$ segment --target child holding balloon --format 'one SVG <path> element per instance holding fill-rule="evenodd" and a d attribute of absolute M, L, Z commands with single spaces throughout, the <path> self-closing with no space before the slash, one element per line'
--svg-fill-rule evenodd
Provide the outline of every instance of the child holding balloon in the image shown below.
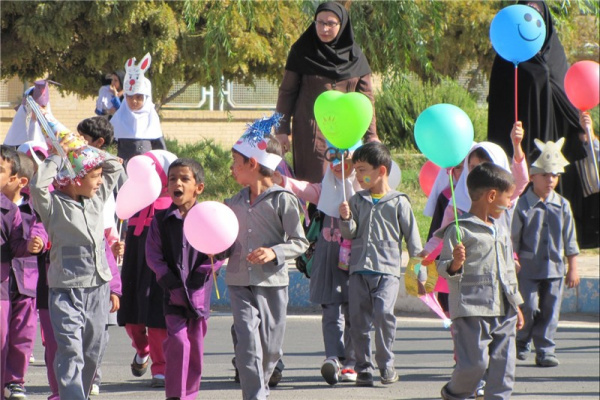
<path fill-rule="evenodd" d="M 235 361 L 239 374 L 241 387 L 244 399 L 266 399 L 269 393 L 268 383 L 274 369 L 282 354 L 282 347 L 285 330 L 289 280 L 286 261 L 292 260 L 304 253 L 308 247 L 300 217 L 301 204 L 294 194 L 273 183 L 273 173 L 282 159 L 280 143 L 270 133 L 281 117 L 276 114 L 271 117 L 257 120 L 236 143 L 232 149 L 233 162 L 231 172 L 236 181 L 245 188 L 224 203 L 233 210 L 239 221 L 239 234 L 235 242 L 228 251 L 229 261 L 225 277 L 229 292 L 235 331 L 238 343 L 235 347 Z"/>
<path fill-rule="evenodd" d="M 394 354 L 392 349 L 396 331 L 396 319 L 393 311 L 399 290 L 402 238 L 406 241 L 410 256 L 414 258 L 421 250 L 421 242 L 416 220 L 407 196 L 389 188 L 388 177 L 392 162 L 390 152 L 384 145 L 378 142 L 371 142 L 362 146 L 355 151 L 352 158 L 356 174 L 356 178 L 363 190 L 358 192 L 339 206 L 341 235 L 347 239 L 352 239 L 349 285 L 349 307 L 352 339 L 356 354 L 357 386 L 373 386 L 373 365 L 371 361 L 370 330 L 374 324 L 376 333 L 376 359 L 383 384 L 395 383 L 399 378 L 394 366 Z"/>
<path fill-rule="evenodd" d="M 453 323 L 456 364 L 450 381 L 441 390 L 441 398 L 451 400 L 468 398 L 473 395 L 487 370 L 485 397 L 509 399 L 513 389 L 515 369 L 515 334 L 523 325 L 523 317 L 518 306 L 523 302 L 519 293 L 509 229 L 498 220 L 510 205 L 515 186 L 514 180 L 509 171 L 491 163 L 483 163 L 472 170 L 467 179 L 468 190 L 472 200 L 469 211 L 458 218 L 458 227 L 451 225 L 437 235 L 443 235 L 444 245 L 437 268 L 439 273 L 448 281 L 450 291 L 449 304 Z"/>
<path fill-rule="evenodd" d="M 350 334 L 350 318 L 348 310 L 348 286 L 349 276 L 347 263 L 340 266 L 340 254 L 342 238 L 339 229 L 339 204 L 346 198 L 350 198 L 360 188 L 352 166 L 352 153 L 363 143 L 360 141 L 349 150 L 339 150 L 330 144 L 325 154 L 325 158 L 330 164 L 321 183 L 316 184 L 297 180 L 277 174 L 274 178 L 274 182 L 294 192 L 302 200 L 317 204 L 317 209 L 323 214 L 322 227 L 317 240 L 312 260 L 312 270 L 310 276 L 310 301 L 320 305 L 322 309 L 322 328 L 326 359 L 321 366 L 321 373 L 326 382 L 333 386 L 340 380 L 353 383 L 356 379 L 354 350 Z"/>
<path fill-rule="evenodd" d="M 204 191 L 204 171 L 200 163 L 191 159 L 176 159 L 168 168 L 168 192 L 173 202 L 166 210 L 161 210 L 154 215 L 146 241 L 146 257 L 149 267 L 155 272 L 157 281 L 165 293 L 163 305 L 168 335 L 163 345 L 166 358 L 165 379 L 165 391 L 168 399 L 192 400 L 196 398 L 200 387 L 203 359 L 203 342 L 207 327 L 207 322 L 210 312 L 210 297 L 213 280 L 213 276 L 207 254 L 200 252 L 190 245 L 184 235 L 184 220 L 191 208 L 197 204 L 197 197 Z"/>

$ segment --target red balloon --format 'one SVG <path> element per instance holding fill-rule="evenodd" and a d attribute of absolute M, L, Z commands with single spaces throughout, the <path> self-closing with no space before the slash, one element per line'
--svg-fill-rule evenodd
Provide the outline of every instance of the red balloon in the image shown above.
<path fill-rule="evenodd" d="M 429 197 L 434 184 L 441 167 L 428 160 L 422 167 L 419 174 L 419 180 L 420 186 L 426 197 Z"/>
<path fill-rule="evenodd" d="M 567 96 L 573 105 L 581 111 L 586 111 L 591 109 L 598 105 L 600 98 L 599 92 L 600 88 L 600 65 L 594 61 L 585 60 L 577 62 L 570 67 L 565 76 L 564 85 Z"/>

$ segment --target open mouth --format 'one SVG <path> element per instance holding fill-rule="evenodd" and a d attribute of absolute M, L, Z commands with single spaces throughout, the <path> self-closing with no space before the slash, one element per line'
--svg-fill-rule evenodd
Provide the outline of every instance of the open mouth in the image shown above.
<path fill-rule="evenodd" d="M 175 198 L 179 198 L 183 196 L 183 192 L 179 190 L 175 190 L 173 193 L 173 195 Z"/>
<path fill-rule="evenodd" d="M 523 40 L 527 41 L 532 42 L 538 39 L 541 35 L 541 33 L 538 34 L 535 38 L 531 39 L 528 38 L 523 35 L 520 29 L 520 24 L 518 24 L 517 27 L 519 35 Z"/>

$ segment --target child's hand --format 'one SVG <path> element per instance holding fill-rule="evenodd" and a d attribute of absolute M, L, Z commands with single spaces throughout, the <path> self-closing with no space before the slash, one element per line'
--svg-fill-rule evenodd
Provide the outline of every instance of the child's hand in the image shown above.
<path fill-rule="evenodd" d="M 270 248 L 264 247 L 256 249 L 250 253 L 247 257 L 247 261 L 253 264 L 257 264 L 261 265 L 271 261 L 276 258 L 275 252 Z"/>
<path fill-rule="evenodd" d="M 345 201 L 341 203 L 339 208 L 340 216 L 342 220 L 349 220 L 351 216 L 351 212 L 350 210 L 349 203 L 346 201 Z"/>
<path fill-rule="evenodd" d="M 122 241 L 117 241 L 111 245 L 111 250 L 115 258 L 117 258 L 123 256 L 124 252 L 125 243 Z"/>
<path fill-rule="evenodd" d="M 36 236 L 35 236 L 28 241 L 27 248 L 28 252 L 32 254 L 37 254 L 43 251 L 44 247 L 44 245 L 43 241 L 40 237 Z"/>
<path fill-rule="evenodd" d="M 516 121 L 513 126 L 512 130 L 511 131 L 511 137 L 512 143 L 514 147 L 519 146 L 520 146 L 522 141 L 524 137 L 524 130 L 522 126 L 522 122 L 520 121 Z"/>
<path fill-rule="evenodd" d="M 461 268 L 463 264 L 466 259 L 466 251 L 464 246 L 461 242 L 454 247 L 453 252 L 453 261 L 449 268 L 449 271 L 453 273 L 457 272 Z"/>
<path fill-rule="evenodd" d="M 519 273 L 521 269 L 521 265 L 519 261 L 518 260 L 514 260 L 515 266 L 515 270 L 517 274 Z"/>
<path fill-rule="evenodd" d="M 110 294 L 110 298 L 111 306 L 110 313 L 113 313 L 119 310 L 120 306 L 120 299 L 118 296 L 118 295 L 112 293 Z"/>
<path fill-rule="evenodd" d="M 283 153 L 284 154 L 288 152 L 290 148 L 290 143 L 289 136 L 286 134 L 277 134 L 276 137 L 280 144 L 282 149 Z"/>
<path fill-rule="evenodd" d="M 417 281 L 418 285 L 418 294 L 419 296 L 423 296 L 427 294 L 426 291 L 424 284 L 420 281 Z"/>
<path fill-rule="evenodd" d="M 517 330 L 521 330 L 523 328 L 525 321 L 524 322 L 524 317 L 520 308 L 521 307 L 517 307 L 517 321 L 516 328 Z"/>
<path fill-rule="evenodd" d="M 428 250 L 423 249 L 420 253 L 416 254 L 418 255 L 416 256 L 424 259 L 428 257 L 427 256 L 430 254 L 426 251 Z"/>
<path fill-rule="evenodd" d="M 584 128 L 585 132 L 579 133 L 579 137 L 582 142 L 587 143 L 589 138 L 587 132 L 591 132 L 593 141 L 598 140 L 593 131 L 593 122 L 589 113 L 587 112 L 580 112 L 579 117 L 580 125 Z"/>
<path fill-rule="evenodd" d="M 574 288 L 579 286 L 580 282 L 580 278 L 576 269 L 570 268 L 567 270 L 566 279 L 566 284 L 568 288 Z"/>

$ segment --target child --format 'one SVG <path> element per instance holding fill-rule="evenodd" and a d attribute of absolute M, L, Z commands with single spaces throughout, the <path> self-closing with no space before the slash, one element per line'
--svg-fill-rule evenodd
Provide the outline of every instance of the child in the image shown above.
<path fill-rule="evenodd" d="M 11 309 L 11 304 L 9 296 L 9 273 L 11 266 L 11 260 L 16 257 L 22 257 L 27 255 L 27 246 L 23 234 L 23 227 L 21 215 L 18 207 L 7 197 L 2 192 L 5 186 L 17 179 L 17 173 L 20 167 L 19 158 L 15 150 L 5 145 L 0 145 L 0 205 L 2 217 L 1 221 L 2 225 L 0 239 L 0 355 L 0 387 L 2 391 L 0 397 L 4 397 L 4 373 L 7 359 L 8 331 Z"/>
<path fill-rule="evenodd" d="M 111 196 L 122 168 L 121 164 L 116 158 L 106 158 L 106 154 L 87 146 L 74 150 L 69 148 L 72 138 L 81 139 L 80 135 L 70 134 L 61 139 L 61 145 L 68 155 L 67 161 L 55 154 L 49 156 L 39 168 L 31 183 L 31 192 L 35 208 L 42 220 L 52 243 L 48 276 L 50 315 L 57 345 L 55 364 L 60 397 L 64 399 L 83 400 L 87 399 L 97 367 L 97 362 L 109 307 L 109 282 L 112 278 L 105 254 L 102 218 L 102 210 L 106 197 Z M 71 162 L 76 177 L 71 180 L 63 167 L 64 162 Z M 51 194 L 47 187 L 56 179 L 55 189 Z"/>
<path fill-rule="evenodd" d="M 19 106 L 4 140 L 4 144 L 11 146 L 18 146 L 28 141 L 35 141 L 43 144 L 43 148 L 47 148 L 45 138 L 40 125 L 32 115 L 31 111 L 26 104 L 27 96 L 31 96 L 41 109 L 46 112 L 51 113 L 48 82 L 55 82 L 44 80 L 39 80 L 34 82 L 34 86 L 27 89 L 23 95 L 22 103 Z"/>
<path fill-rule="evenodd" d="M 579 252 L 573 216 L 569 202 L 554 191 L 559 179 L 559 174 L 564 172 L 564 166 L 569 164 L 562 155 L 560 150 L 565 141 L 563 137 L 555 143 L 551 141 L 545 144 L 535 138 L 535 144 L 542 152 L 530 168 L 531 185 L 519 199 L 513 215 L 512 236 L 514 250 L 518 257 L 517 267 L 520 293 L 525 301 L 521 307 L 525 321 L 523 329 L 517 333 L 517 359 L 526 360 L 530 351 L 530 342 L 533 338 L 536 351 L 535 364 L 542 367 L 553 367 L 560 364 L 555 354 L 555 344 L 554 340 L 560 311 L 565 266 L 563 257 L 567 258 L 566 284 L 569 289 L 579 285 L 576 257 Z"/>
<path fill-rule="evenodd" d="M 509 399 L 512 392 L 515 368 L 515 326 L 520 329 L 523 322 L 522 315 L 518 307 L 522 302 L 518 289 L 509 233 L 503 224 L 497 221 L 511 204 L 511 197 L 515 189 L 514 179 L 508 171 L 491 163 L 482 163 L 470 172 L 467 181 L 471 203 L 470 210 L 459 217 L 459 229 L 461 243 L 457 242 L 456 225 L 447 226 L 444 233 L 444 244 L 438 265 L 438 271 L 448 282 L 450 315 L 453 325 L 456 365 L 450 381 L 441 390 L 442 399 L 465 399 L 472 396 L 487 370 L 485 397 Z"/>
<path fill-rule="evenodd" d="M 390 152 L 384 145 L 378 142 L 370 142 L 357 149 L 352 156 L 356 177 L 363 190 L 353 195 L 349 202 L 345 201 L 339 207 L 341 221 L 340 226 L 342 237 L 352 240 L 350 262 L 349 295 L 349 308 L 352 338 L 356 354 L 357 386 L 373 386 L 373 364 L 371 360 L 370 331 L 373 324 L 375 328 L 376 346 L 375 360 L 380 371 L 382 385 L 396 382 L 399 378 L 394 366 L 394 354 L 392 349 L 395 338 L 396 324 L 394 309 L 399 290 L 402 238 L 406 241 L 410 257 L 416 256 L 422 249 L 417 223 L 407 196 L 389 188 L 388 177 L 392 163 Z"/>
<path fill-rule="evenodd" d="M 9 327 L 7 352 L 8 356 L 4 372 L 5 394 L 7 398 L 17 398 L 25 393 L 25 377 L 36 336 L 37 324 L 36 301 L 36 290 L 38 278 L 38 259 L 34 254 L 26 257 L 13 258 L 11 265 L 10 278 L 10 286 L 11 314 Z M 18 153 L 19 161 L 19 168 L 16 179 L 4 186 L 2 192 L 19 207 L 22 218 L 24 238 L 34 241 L 41 252 L 45 249 L 47 242 L 47 235 L 41 222 L 37 218 L 30 203 L 27 187 L 34 172 L 34 163 L 24 153 Z"/>
<path fill-rule="evenodd" d="M 151 63 L 151 57 L 148 52 L 143 58 L 138 65 L 135 64 L 136 58 L 128 59 L 125 65 L 126 70 L 124 91 L 126 100 L 115 113 L 110 121 L 114 128 L 114 136 L 118 143 L 118 156 L 126 161 L 134 156 L 158 149 L 166 150 L 165 144 L 159 118 L 152 100 L 152 90 L 150 81 L 144 75 Z"/>
<path fill-rule="evenodd" d="M 162 344 L 167 337 L 166 323 L 163 311 L 163 291 L 157 283 L 155 274 L 148 266 L 145 254 L 146 240 L 149 227 L 156 211 L 166 209 L 171 205 L 172 201 L 167 191 L 167 172 L 170 165 L 177 157 L 168 151 L 160 150 L 152 150 L 143 155 L 152 159 L 156 173 L 160 178 L 162 186 L 162 192 L 155 202 L 142 210 L 129 219 L 125 242 L 125 248 L 121 273 L 122 287 L 121 307 L 118 312 L 117 319 L 120 326 L 124 326 L 135 350 L 135 354 L 130 365 L 132 375 L 140 377 L 145 374 L 151 361 L 150 371 L 152 376 L 150 386 L 154 388 L 163 388 L 165 384 L 165 357 Z"/>
<path fill-rule="evenodd" d="M 231 303 L 235 331 L 238 343 L 235 347 L 235 357 L 244 399 L 266 399 L 269 393 L 268 382 L 281 355 L 285 328 L 289 278 L 286 262 L 300 256 L 308 247 L 300 219 L 300 203 L 294 194 L 273 183 L 272 178 L 274 171 L 281 160 L 281 148 L 276 138 L 269 133 L 280 117 L 276 115 L 255 122 L 232 148 L 233 163 L 231 167 L 232 174 L 236 181 L 244 187 L 239 193 L 224 202 L 235 212 L 239 222 L 239 235 L 230 249 L 226 277 Z"/>
<path fill-rule="evenodd" d="M 312 260 L 312 269 L 310 279 L 310 301 L 322 306 L 322 330 L 326 357 L 321 367 L 321 373 L 326 382 L 333 386 L 340 380 L 354 383 L 356 379 L 354 350 L 350 333 L 350 317 L 348 311 L 348 286 L 349 276 L 347 266 L 343 270 L 340 266 L 340 247 L 342 240 L 339 229 L 339 210 L 338 205 L 344 198 L 343 187 L 345 187 L 346 197 L 350 198 L 359 188 L 352 165 L 352 152 L 361 145 L 360 140 L 354 147 L 345 152 L 332 146 L 328 147 L 325 157 L 330 163 L 322 182 L 317 184 L 297 180 L 276 174 L 274 182 L 294 192 L 300 199 L 317 205 L 317 209 L 322 213 L 322 229 L 317 239 Z M 344 185 L 342 179 L 342 157 L 344 157 Z"/>
<path fill-rule="evenodd" d="M 195 250 L 189 243 L 183 233 L 183 224 L 188 212 L 197 202 L 197 197 L 204 191 L 204 170 L 197 161 L 189 159 L 177 159 L 168 168 L 168 192 L 173 202 L 169 208 L 156 213 L 151 224 L 146 242 L 146 257 L 149 266 L 156 274 L 157 280 L 165 294 L 163 307 L 167 324 L 168 335 L 163 345 L 166 357 L 165 385 L 167 399 L 191 400 L 196 398 L 200 387 L 203 359 L 203 342 L 207 327 L 207 322 L 210 312 L 210 303 L 211 289 L 213 284 L 211 266 L 206 255 Z"/>
<path fill-rule="evenodd" d="M 123 255 L 124 244 L 118 236 L 118 232 L 115 221 L 115 209 L 116 205 L 114 196 L 108 196 L 105 203 L 103 211 L 103 216 L 105 243 L 105 252 L 110 270 L 113 277 L 110 282 L 110 301 L 112 306 L 108 316 L 106 328 L 103 335 L 102 344 L 98 361 L 98 366 L 90 394 L 91 395 L 99 395 L 102 375 L 100 366 L 110 337 L 108 327 L 116 325 L 116 313 L 120 307 L 120 298 L 122 294 L 122 286 L 120 274 L 117 263 L 116 258 Z M 112 143 L 114 134 L 112 125 L 105 117 L 93 117 L 82 120 L 77 126 L 77 130 L 92 148 L 106 149 Z M 122 173 L 115 188 L 115 193 L 120 188 L 127 178 L 124 169 Z"/>
<path fill-rule="evenodd" d="M 125 71 L 116 71 L 107 76 L 110 84 L 102 86 L 99 90 L 98 98 L 96 103 L 95 114 L 102 116 L 108 116 L 110 119 L 114 113 L 120 108 L 123 97 L 123 84 L 125 75 Z"/>

